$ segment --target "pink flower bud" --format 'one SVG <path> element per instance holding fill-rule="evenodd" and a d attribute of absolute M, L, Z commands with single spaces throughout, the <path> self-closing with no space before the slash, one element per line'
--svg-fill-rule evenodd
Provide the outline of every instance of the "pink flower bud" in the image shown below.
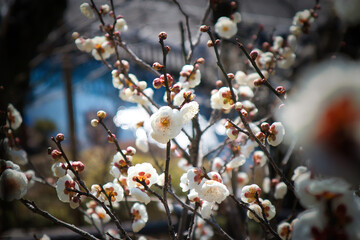
<path fill-rule="evenodd" d="M 250 57 L 253 61 L 257 59 L 256 58 L 258 57 L 259 54 L 258 51 L 254 50 L 250 52 Z"/>
<path fill-rule="evenodd" d="M 101 110 L 97 112 L 97 117 L 100 119 L 105 119 L 107 114 L 106 113 L 105 111 Z"/>
<path fill-rule="evenodd" d="M 266 133 L 269 131 L 270 127 L 270 126 L 267 122 L 263 122 L 260 127 L 263 132 Z"/>
<path fill-rule="evenodd" d="M 203 32 L 207 32 L 209 29 L 210 28 L 206 25 L 202 25 L 200 28 L 200 31 Z"/>
<path fill-rule="evenodd" d="M 160 40 L 161 39 L 163 40 L 167 39 L 167 33 L 165 32 L 160 32 L 158 36 Z"/>
<path fill-rule="evenodd" d="M 111 136 L 108 135 L 107 139 L 109 143 L 114 143 L 117 138 L 116 139 L 116 135 L 112 134 Z"/>
<path fill-rule="evenodd" d="M 85 166 L 81 161 L 74 161 L 76 162 L 72 162 L 71 165 L 75 171 L 80 173 L 81 172 L 84 170 Z"/>
<path fill-rule="evenodd" d="M 59 160 L 62 156 L 62 154 L 59 150 L 55 149 L 56 150 L 52 150 L 51 155 L 51 157 L 55 160 Z"/>
<path fill-rule="evenodd" d="M 60 133 L 58 134 L 57 134 L 55 139 L 56 139 L 57 142 L 62 142 L 65 138 L 64 134 Z"/>

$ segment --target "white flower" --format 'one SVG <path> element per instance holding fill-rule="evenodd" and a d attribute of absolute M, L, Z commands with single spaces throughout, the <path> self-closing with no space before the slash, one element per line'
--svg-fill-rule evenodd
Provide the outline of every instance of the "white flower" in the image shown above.
<path fill-rule="evenodd" d="M 259 197 L 261 193 L 261 190 L 259 186 L 255 184 L 251 184 L 253 185 L 247 185 L 242 188 L 241 196 L 241 200 L 247 203 L 252 203 L 256 201 L 256 193 L 258 196 Z"/>
<path fill-rule="evenodd" d="M 208 226 L 202 218 L 197 217 L 196 223 L 195 234 L 195 238 L 201 240 L 209 240 L 213 238 L 214 233 L 211 227 Z"/>
<path fill-rule="evenodd" d="M 187 103 L 180 109 L 180 113 L 182 116 L 182 120 L 183 124 L 185 124 L 189 122 L 189 121 L 195 117 L 195 116 L 199 111 L 199 104 L 197 102 L 193 101 L 189 103 Z"/>
<path fill-rule="evenodd" d="M 131 166 L 128 170 L 128 176 L 127 183 L 129 187 L 130 188 L 137 187 L 142 189 L 144 187 L 136 180 L 138 180 L 144 183 L 149 187 L 150 187 L 158 181 L 158 177 L 159 177 L 154 167 L 149 163 L 143 163 L 139 164 L 134 165 L 136 166 Z"/>
<path fill-rule="evenodd" d="M 180 73 L 180 76 L 179 81 L 182 85 L 182 87 L 186 89 L 193 88 L 200 84 L 201 80 L 201 74 L 199 69 L 194 70 L 194 66 L 192 65 L 184 65 Z"/>
<path fill-rule="evenodd" d="M 113 156 L 113 160 L 111 165 L 110 174 L 116 178 L 119 178 L 120 174 L 121 176 L 121 171 L 126 170 L 128 165 L 127 162 L 132 160 L 132 156 L 126 156 L 127 159 L 125 160 L 120 152 L 118 152 Z M 127 153 L 125 152 L 127 151 L 123 150 L 123 154 Z"/>
<path fill-rule="evenodd" d="M 274 51 L 278 51 L 279 49 L 283 47 L 284 39 L 280 36 L 275 36 L 273 41 L 273 45 L 272 47 Z"/>
<path fill-rule="evenodd" d="M 309 211 L 306 211 L 302 213 L 298 216 L 298 221 L 295 223 L 292 236 L 292 239 L 296 240 L 307 239 L 314 239 L 313 232 L 316 231 L 321 231 L 324 227 L 325 224 L 324 217 L 321 213 L 320 215 L 319 209 L 316 209 L 316 208 Z"/>
<path fill-rule="evenodd" d="M 246 163 L 246 158 L 243 154 L 239 154 L 239 155 L 233 158 L 226 166 L 231 168 L 233 169 L 241 166 Z"/>
<path fill-rule="evenodd" d="M 256 105 L 252 102 L 248 100 L 244 100 L 246 101 L 242 101 L 242 103 L 243 109 L 244 109 L 248 112 L 250 116 L 255 116 L 257 114 L 258 110 L 256 107 Z"/>
<path fill-rule="evenodd" d="M 94 208 L 91 208 L 87 209 L 86 213 L 87 213 L 89 217 L 85 217 L 85 221 L 89 223 L 90 224 L 94 223 L 99 229 L 101 229 L 102 224 L 109 222 L 111 218 L 110 217 L 102 207 L 98 206 L 97 207 L 95 203 Z"/>
<path fill-rule="evenodd" d="M 195 189 L 191 189 L 188 195 L 187 194 L 188 199 L 192 202 L 199 202 L 200 200 L 199 194 L 198 193 Z"/>
<path fill-rule="evenodd" d="M 286 47 L 279 50 L 279 55 L 280 53 L 281 57 L 277 62 L 277 66 L 280 68 L 285 69 L 291 68 L 290 67 L 295 63 L 296 55 L 293 50 L 289 47 Z"/>
<path fill-rule="evenodd" d="M 9 104 L 7 109 L 8 111 L 7 115 L 8 113 L 7 125 L 11 126 L 12 129 L 15 130 L 19 128 L 22 122 L 22 118 L 21 115 L 17 109 L 11 104 Z"/>
<path fill-rule="evenodd" d="M 12 201 L 17 199 L 21 199 L 27 192 L 28 183 L 28 179 L 24 173 L 17 170 L 10 168 L 8 168 L 2 172 L 0 176 L 0 199 L 7 201 Z"/>
<path fill-rule="evenodd" d="M 265 69 L 274 68 L 275 66 L 275 58 L 273 53 L 271 52 L 267 52 L 263 53 L 263 52 L 257 49 L 259 53 L 259 55 L 256 60 L 257 64 L 261 69 Z"/>
<path fill-rule="evenodd" d="M 297 178 L 302 174 L 308 171 L 307 167 L 303 166 L 298 166 L 295 170 L 294 168 L 294 172 L 293 175 L 291 179 L 292 181 L 296 181 Z"/>
<path fill-rule="evenodd" d="M 214 205 L 214 202 L 203 201 L 201 205 L 201 208 L 200 213 L 203 218 L 208 219 L 209 219 L 212 213 L 212 209 Z"/>
<path fill-rule="evenodd" d="M 135 197 L 136 199 L 137 200 L 141 202 L 146 204 L 147 205 L 150 201 L 151 200 L 149 196 L 142 190 L 138 188 L 134 187 L 130 189 L 130 195 Z"/>
<path fill-rule="evenodd" d="M 217 21 L 215 25 L 215 32 L 221 37 L 227 39 L 229 39 L 234 36 L 237 32 L 237 26 L 236 22 L 232 21 L 230 18 L 226 17 L 220 17 Z"/>
<path fill-rule="evenodd" d="M 227 87 L 223 87 L 218 90 L 218 91 L 213 93 L 210 100 L 211 100 L 211 107 L 214 109 L 223 109 L 227 110 L 231 108 L 234 104 L 234 102 L 233 102 L 230 89 Z M 234 93 L 236 96 L 236 101 L 237 99 L 237 90 L 235 89 L 233 89 Z"/>
<path fill-rule="evenodd" d="M 109 204 L 109 198 L 112 203 L 120 202 L 123 198 L 124 196 L 124 192 L 122 187 L 118 184 L 112 183 L 113 182 L 109 182 L 102 186 L 107 196 L 105 196 L 106 198 L 105 204 Z"/>
<path fill-rule="evenodd" d="M 65 176 L 67 172 L 67 170 L 65 164 L 61 162 L 57 162 L 53 164 L 51 168 L 52 172 L 55 177 L 60 177 L 58 178 Z"/>
<path fill-rule="evenodd" d="M 238 12 L 234 12 L 236 13 L 233 13 L 232 17 L 234 22 L 239 23 L 242 21 L 242 18 L 240 13 Z"/>
<path fill-rule="evenodd" d="M 163 173 L 159 175 L 157 183 L 159 186 L 164 186 L 165 182 L 165 173 Z"/>
<path fill-rule="evenodd" d="M 253 157 L 254 165 L 257 166 L 263 167 L 267 162 L 267 159 L 263 151 L 255 151 L 253 155 Z"/>
<path fill-rule="evenodd" d="M 291 238 L 292 230 L 292 226 L 287 222 L 283 222 L 279 224 L 277 228 L 277 232 L 281 239 L 284 240 L 289 239 Z"/>
<path fill-rule="evenodd" d="M 86 39 L 82 37 L 80 37 L 76 39 L 75 42 L 76 45 L 79 50 L 85 52 L 89 53 L 95 48 L 95 44 L 94 44 L 92 39 Z"/>
<path fill-rule="evenodd" d="M 284 137 L 285 133 L 285 129 L 282 124 L 281 122 L 274 122 L 270 127 L 269 133 L 270 133 L 268 137 L 267 136 L 267 140 L 269 144 L 269 145 L 274 146 L 278 146 L 282 141 Z"/>
<path fill-rule="evenodd" d="M 200 198 L 209 202 L 216 202 L 219 204 L 229 195 L 229 191 L 225 185 L 217 181 L 213 180 L 206 180 L 198 191 L 199 195 Z"/>
<path fill-rule="evenodd" d="M 269 200 L 265 200 L 259 199 L 259 200 L 261 204 L 264 209 L 265 216 L 267 220 L 271 220 L 276 214 L 276 210 Z M 256 214 L 256 215 L 250 211 L 247 212 L 248 217 L 251 219 L 256 220 L 254 221 L 259 222 L 261 221 L 257 218 L 264 219 L 261 207 L 256 203 L 249 205 L 249 208 L 253 210 Z"/>
<path fill-rule="evenodd" d="M 238 90 L 239 91 L 239 95 L 244 98 L 252 98 L 254 97 L 254 93 L 252 89 L 248 86 L 240 86 Z"/>
<path fill-rule="evenodd" d="M 77 194 L 71 190 L 78 190 L 79 192 L 79 186 L 68 174 L 64 176 L 60 178 L 59 178 L 56 184 L 56 191 L 59 199 L 63 202 L 69 202 L 71 207 L 74 208 L 78 207 L 80 203 L 78 199 L 75 195 Z"/>
<path fill-rule="evenodd" d="M 274 198 L 277 199 L 283 199 L 287 192 L 287 187 L 285 183 L 283 182 L 281 182 L 277 184 L 275 188 Z"/>
<path fill-rule="evenodd" d="M 265 177 L 263 180 L 262 187 L 263 192 L 265 193 L 269 193 L 271 189 L 271 179 L 269 177 Z"/>
<path fill-rule="evenodd" d="M 162 107 L 150 117 L 150 119 L 152 130 L 150 134 L 152 138 L 161 143 L 165 144 L 171 139 L 175 138 L 181 131 L 183 123 L 182 118 L 182 114 L 177 109 L 172 109 L 168 106 Z"/>
<path fill-rule="evenodd" d="M 147 136 L 145 131 L 144 128 L 138 128 L 136 131 L 136 139 L 135 144 L 138 149 L 145 153 L 147 153 L 149 150 L 149 145 Z"/>
<path fill-rule="evenodd" d="M 214 171 L 220 171 L 225 165 L 225 161 L 220 158 L 221 157 L 217 157 L 215 158 L 214 158 L 212 162 L 212 167 L 210 168 Z"/>
<path fill-rule="evenodd" d="M 138 232 L 139 231 L 143 228 L 148 220 L 148 215 L 146 209 L 146 207 L 142 204 L 136 203 L 132 206 L 131 210 L 132 216 L 133 214 L 133 219 L 132 228 L 134 232 Z"/>
<path fill-rule="evenodd" d="M 187 192 L 189 190 L 188 181 L 187 173 L 185 173 L 181 176 L 180 181 L 180 186 L 183 192 Z"/>
<path fill-rule="evenodd" d="M 80 10 L 82 14 L 88 18 L 94 18 L 94 13 L 91 7 L 88 3 L 82 3 L 80 6 Z"/>
<path fill-rule="evenodd" d="M 121 18 L 117 19 L 115 26 L 115 30 L 120 32 L 124 32 L 127 31 L 128 27 L 128 26 L 124 18 Z"/>
<path fill-rule="evenodd" d="M 187 173 L 188 185 L 189 189 L 193 189 L 198 190 L 201 188 L 202 179 L 204 178 L 203 174 L 204 174 L 201 169 L 197 168 L 192 168 L 187 171 Z"/>

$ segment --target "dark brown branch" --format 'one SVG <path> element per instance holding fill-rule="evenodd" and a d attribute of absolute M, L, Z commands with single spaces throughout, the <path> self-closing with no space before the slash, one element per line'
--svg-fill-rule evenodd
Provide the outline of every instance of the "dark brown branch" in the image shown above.
<path fill-rule="evenodd" d="M 40 215 L 48 219 L 54 223 L 65 227 L 82 236 L 87 239 L 94 240 L 99 240 L 99 239 L 87 232 L 79 228 L 72 224 L 70 224 L 59 219 L 55 217 L 49 213 L 41 209 L 33 202 L 25 199 L 21 199 L 20 201 L 30 210 L 35 213 Z"/>

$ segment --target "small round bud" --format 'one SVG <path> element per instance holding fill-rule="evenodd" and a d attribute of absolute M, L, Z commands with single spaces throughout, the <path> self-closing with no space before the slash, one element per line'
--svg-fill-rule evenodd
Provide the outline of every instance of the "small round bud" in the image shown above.
<path fill-rule="evenodd" d="M 167 39 L 167 33 L 165 32 L 160 32 L 158 36 L 159 38 L 159 39 L 163 40 Z"/>
<path fill-rule="evenodd" d="M 128 148 L 127 146 L 126 153 L 126 154 L 132 156 L 136 154 L 136 149 L 134 147 L 130 146 Z"/>
<path fill-rule="evenodd" d="M 263 79 L 259 79 L 261 78 L 254 80 L 253 84 L 254 82 L 254 86 L 260 86 L 265 83 L 265 80 Z"/>
<path fill-rule="evenodd" d="M 285 88 L 283 86 L 279 86 L 275 89 L 277 93 L 281 94 L 285 94 L 286 92 Z"/>
<path fill-rule="evenodd" d="M 72 162 L 71 165 L 75 171 L 80 173 L 81 172 L 84 170 L 85 166 L 81 161 L 74 161 L 76 162 Z"/>
<path fill-rule="evenodd" d="M 156 63 L 153 63 L 152 68 L 156 70 L 161 70 L 163 67 L 163 65 L 158 62 L 154 62 Z"/>
<path fill-rule="evenodd" d="M 223 82 L 221 80 L 217 80 L 216 82 L 216 86 L 219 88 L 221 88 L 223 86 Z"/>
<path fill-rule="evenodd" d="M 147 85 L 148 84 L 144 81 L 140 81 L 138 84 L 139 89 L 142 90 L 146 89 Z"/>
<path fill-rule="evenodd" d="M 263 122 L 260 127 L 261 128 L 261 132 L 262 130 L 265 134 L 266 133 L 269 131 L 270 127 L 270 126 L 267 122 Z"/>
<path fill-rule="evenodd" d="M 160 78 L 155 78 L 153 81 L 153 87 L 156 89 L 160 89 L 162 85 L 162 82 Z"/>
<path fill-rule="evenodd" d="M 209 47 L 213 47 L 213 42 L 210 40 L 208 40 L 207 45 Z"/>
<path fill-rule="evenodd" d="M 256 138 L 260 140 L 261 141 L 263 141 L 264 140 L 266 136 L 263 132 L 260 132 L 256 134 Z"/>
<path fill-rule="evenodd" d="M 96 119 L 92 119 L 91 122 L 91 126 L 93 127 L 97 127 L 99 123 L 100 122 Z"/>
<path fill-rule="evenodd" d="M 221 44 L 219 43 L 221 42 L 220 39 L 216 39 L 215 41 L 215 45 Z"/>
<path fill-rule="evenodd" d="M 258 51 L 254 50 L 250 52 L 250 58 L 254 61 L 255 61 L 259 54 Z"/>
<path fill-rule="evenodd" d="M 229 79 L 233 80 L 235 77 L 236 76 L 232 73 L 228 73 L 227 76 Z"/>
<path fill-rule="evenodd" d="M 164 47 L 164 48 L 167 53 L 171 51 L 171 47 L 167 45 L 167 46 Z"/>
<path fill-rule="evenodd" d="M 181 90 L 181 85 L 177 83 L 177 84 L 174 85 L 171 89 L 171 91 L 175 93 L 176 94 L 180 92 Z"/>
<path fill-rule="evenodd" d="M 62 154 L 59 150 L 55 149 L 53 151 L 52 149 L 51 156 L 54 160 L 59 160 L 62 156 Z"/>
<path fill-rule="evenodd" d="M 239 111 L 243 108 L 243 104 L 240 102 L 236 102 L 235 105 L 235 110 Z"/>
<path fill-rule="evenodd" d="M 269 49 L 270 45 L 268 42 L 264 42 L 262 45 L 263 50 L 266 51 Z"/>
<path fill-rule="evenodd" d="M 73 32 L 72 34 L 72 38 L 75 40 L 80 37 L 80 34 L 77 32 Z"/>
<path fill-rule="evenodd" d="M 200 25 L 200 30 L 201 32 L 205 32 L 209 31 L 210 28 L 206 25 L 202 25 L 201 27 Z"/>
<path fill-rule="evenodd" d="M 116 139 L 116 135 L 112 134 L 110 137 L 108 134 L 107 139 L 109 143 L 114 143 L 117 138 Z"/>
<path fill-rule="evenodd" d="M 107 114 L 106 113 L 105 111 L 101 110 L 97 112 L 97 117 L 100 119 L 105 119 Z"/>
<path fill-rule="evenodd" d="M 62 142 L 65 138 L 64 134 L 60 133 L 58 134 L 57 134 L 55 139 L 56 139 L 57 142 Z"/>
<path fill-rule="evenodd" d="M 184 98 L 188 101 L 192 101 L 195 97 L 195 95 L 190 91 L 185 91 L 183 95 Z"/>
<path fill-rule="evenodd" d="M 196 62 L 200 64 L 204 64 L 205 63 L 205 59 L 203 58 L 198 58 Z"/>
<path fill-rule="evenodd" d="M 248 116 L 248 112 L 244 109 L 241 109 L 240 111 L 243 116 L 246 117 Z"/>
<path fill-rule="evenodd" d="M 112 10 L 109 12 L 109 16 L 113 18 L 114 16 L 114 12 Z"/>

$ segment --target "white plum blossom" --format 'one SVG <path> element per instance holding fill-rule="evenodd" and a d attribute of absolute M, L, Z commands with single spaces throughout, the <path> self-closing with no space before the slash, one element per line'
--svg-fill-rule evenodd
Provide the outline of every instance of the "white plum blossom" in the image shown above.
<path fill-rule="evenodd" d="M 244 186 L 249 182 L 249 178 L 247 173 L 245 172 L 238 172 L 237 175 L 237 183 L 239 187 L 243 187 Z"/>
<path fill-rule="evenodd" d="M 131 212 L 133 216 L 132 230 L 135 232 L 139 232 L 146 224 L 146 223 L 148 220 L 148 215 L 146 209 L 146 207 L 142 204 L 136 203 L 132 206 L 131 211 Z"/>
<path fill-rule="evenodd" d="M 281 122 L 274 122 L 270 127 L 269 133 L 270 133 L 268 137 L 267 138 L 267 142 L 268 140 L 269 145 L 274 146 L 278 146 L 283 140 L 285 133 L 285 129 Z"/>
<path fill-rule="evenodd" d="M 222 87 L 217 91 L 211 94 L 211 108 L 214 109 L 220 109 L 229 110 L 234 104 L 234 103 L 231 96 L 231 92 L 229 88 L 227 87 Z M 237 99 L 237 93 L 238 93 L 236 89 L 233 89 L 234 93 L 236 96 L 236 101 Z"/>
<path fill-rule="evenodd" d="M 7 163 L 11 161 L 6 161 L 7 168 L 2 172 L 0 174 L 0 199 L 7 201 L 12 201 L 17 199 L 21 199 L 27 192 L 28 186 L 28 180 L 26 176 L 23 172 L 21 172 L 19 167 L 16 165 L 17 167 L 11 167 L 11 165 L 15 165 L 16 164 L 13 164 Z"/>
<path fill-rule="evenodd" d="M 219 36 L 223 38 L 228 39 L 232 38 L 237 32 L 237 23 L 234 21 L 227 17 L 220 17 L 217 21 L 215 25 L 215 31 Z"/>
<path fill-rule="evenodd" d="M 94 206 L 90 208 L 88 208 L 86 212 L 88 215 L 88 217 L 85 217 L 85 221 L 89 223 L 90 224 L 94 223 L 100 230 L 102 225 L 103 224 L 109 222 L 111 218 L 110 217 L 102 207 L 96 205 L 96 202 L 95 204 L 93 203 Z"/>
<path fill-rule="evenodd" d="M 183 124 L 182 120 L 182 116 L 177 109 L 173 109 L 167 106 L 162 107 L 150 117 L 150 119 L 152 130 L 150 134 L 152 138 L 159 142 L 165 144 L 171 139 L 175 138 L 181 131 Z"/>
<path fill-rule="evenodd" d="M 212 209 L 214 205 L 214 202 L 203 201 L 201 205 L 200 213 L 203 218 L 208 219 L 210 218 L 212 213 Z"/>
<path fill-rule="evenodd" d="M 217 157 L 215 158 L 214 158 L 212 162 L 212 167 L 210 168 L 214 171 L 219 171 L 225 166 L 225 162 L 222 158 L 218 157 Z"/>
<path fill-rule="evenodd" d="M 308 171 L 307 167 L 303 166 L 298 166 L 298 167 L 294 169 L 294 171 L 293 175 L 291 179 L 292 181 L 296 181 L 297 178 L 302 174 L 307 172 Z"/>
<path fill-rule="evenodd" d="M 124 18 L 121 18 L 117 19 L 115 26 L 115 30 L 120 32 L 124 32 L 127 31 L 128 27 L 128 26 Z"/>
<path fill-rule="evenodd" d="M 204 200 L 210 202 L 216 202 L 219 204 L 229 195 L 229 191 L 225 185 L 215 180 L 208 180 L 204 181 L 200 189 L 197 190 L 199 194 L 199 197 Z"/>
<path fill-rule="evenodd" d="M 244 163 L 245 165 L 246 159 L 245 155 L 241 154 L 239 154 L 239 155 L 233 158 L 233 159 L 225 166 L 230 168 L 232 169 L 242 166 Z"/>
<path fill-rule="evenodd" d="M 267 220 L 271 220 L 276 214 L 276 209 L 269 200 L 262 200 L 260 197 L 259 199 L 260 203 L 264 209 L 265 216 Z M 250 211 L 247 212 L 248 217 L 251 219 L 256 220 L 254 221 L 259 222 L 261 221 L 257 218 L 264 219 L 261 207 L 256 203 L 249 205 L 249 208 L 253 210 L 256 214 L 256 215 Z"/>
<path fill-rule="evenodd" d="M 187 192 L 189 190 L 188 181 L 187 173 L 185 173 L 181 176 L 180 181 L 180 186 L 183 192 Z"/>
<path fill-rule="evenodd" d="M 201 169 L 197 168 L 191 168 L 193 169 L 189 169 L 187 172 L 188 185 L 189 189 L 194 189 L 198 191 L 201 187 L 202 179 L 204 178 L 204 174 Z"/>
<path fill-rule="evenodd" d="M 184 65 L 181 70 L 180 75 L 179 81 L 184 89 L 194 88 L 201 83 L 201 74 L 199 69 L 194 70 L 194 66 L 192 65 Z"/>
<path fill-rule="evenodd" d="M 252 185 L 247 185 L 242 188 L 241 196 L 241 200 L 247 203 L 251 203 L 256 202 L 256 193 L 258 196 L 259 197 L 261 193 L 261 190 L 259 186 L 255 184 L 250 184 Z"/>
<path fill-rule="evenodd" d="M 53 164 L 51 168 L 52 172 L 54 176 L 59 178 L 65 176 L 67 172 L 66 165 L 64 163 L 60 162 L 57 162 Z"/>
<path fill-rule="evenodd" d="M 20 112 L 11 104 L 9 104 L 7 110 L 8 111 L 7 114 L 8 116 L 7 121 L 7 125 L 11 126 L 12 129 L 15 130 L 19 128 L 22 122 L 22 118 Z"/>
<path fill-rule="evenodd" d="M 267 158 L 264 153 L 263 151 L 255 151 L 252 158 L 253 158 L 254 164 L 256 166 L 258 166 L 263 167 L 267 162 Z"/>
<path fill-rule="evenodd" d="M 150 187 L 154 184 L 157 183 L 159 177 L 157 173 L 155 168 L 149 163 L 142 163 L 140 164 L 136 164 L 135 166 L 131 166 L 128 170 L 128 176 L 127 183 L 129 187 L 130 188 L 137 187 L 141 189 L 145 188 L 137 181 L 137 180 L 141 181 L 149 187 Z"/>
<path fill-rule="evenodd" d="M 71 208 L 77 208 L 80 204 L 80 200 L 76 195 L 76 194 L 73 190 L 78 191 L 80 190 L 78 184 L 73 180 L 69 174 L 67 174 L 64 176 L 59 178 L 56 184 L 56 189 L 57 195 L 60 200 L 61 201 L 66 203 L 69 202 Z"/>
<path fill-rule="evenodd" d="M 276 199 L 283 199 L 287 192 L 287 187 L 285 183 L 283 182 L 281 182 L 277 184 L 275 188 L 274 197 Z"/>
<path fill-rule="evenodd" d="M 199 202 L 200 200 L 199 194 L 198 193 L 195 189 L 191 189 L 187 196 L 189 200 L 189 201 L 194 202 Z"/>
<path fill-rule="evenodd" d="M 165 173 L 163 173 L 159 175 L 157 183 L 158 185 L 163 187 L 165 183 Z"/>
<path fill-rule="evenodd" d="M 212 227 L 208 226 L 204 220 L 202 218 L 198 217 L 196 219 L 195 237 L 196 239 L 203 240 L 208 240 L 212 239 L 212 238 L 214 234 Z"/>
<path fill-rule="evenodd" d="M 271 179 L 268 177 L 264 177 L 262 184 L 262 189 L 264 193 L 269 193 L 271 189 Z"/>
<path fill-rule="evenodd" d="M 82 3 L 80 6 L 80 10 L 82 14 L 86 17 L 90 19 L 93 18 L 94 18 L 94 13 L 91 7 L 88 3 Z"/>
<path fill-rule="evenodd" d="M 244 98 L 252 98 L 254 97 L 254 93 L 252 89 L 248 86 L 240 86 L 238 89 L 239 95 Z"/>
<path fill-rule="evenodd" d="M 280 237 L 282 240 L 291 239 L 292 230 L 292 226 L 287 222 L 283 222 L 279 224 L 277 228 L 277 232 Z"/>
<path fill-rule="evenodd" d="M 195 117 L 195 116 L 199 111 L 199 104 L 197 102 L 193 101 L 189 103 L 187 103 L 180 109 L 180 113 L 182 117 L 183 124 L 185 124 L 189 122 L 189 121 Z"/>
<path fill-rule="evenodd" d="M 130 195 L 134 197 L 140 202 L 145 203 L 147 205 L 150 201 L 151 200 L 147 193 L 143 190 L 135 187 L 134 187 L 130 189 Z"/>
<path fill-rule="evenodd" d="M 105 203 L 108 204 L 109 204 L 109 200 L 113 203 L 119 202 L 123 199 L 124 195 L 124 192 L 122 187 L 118 184 L 111 182 L 109 182 L 102 186 L 107 196 L 105 196 L 106 198 Z"/>
<path fill-rule="evenodd" d="M 80 37 L 75 40 L 75 43 L 78 49 L 81 51 L 89 53 L 95 48 L 95 44 L 94 44 L 92 39 L 90 38 L 86 39 L 82 37 Z"/>

